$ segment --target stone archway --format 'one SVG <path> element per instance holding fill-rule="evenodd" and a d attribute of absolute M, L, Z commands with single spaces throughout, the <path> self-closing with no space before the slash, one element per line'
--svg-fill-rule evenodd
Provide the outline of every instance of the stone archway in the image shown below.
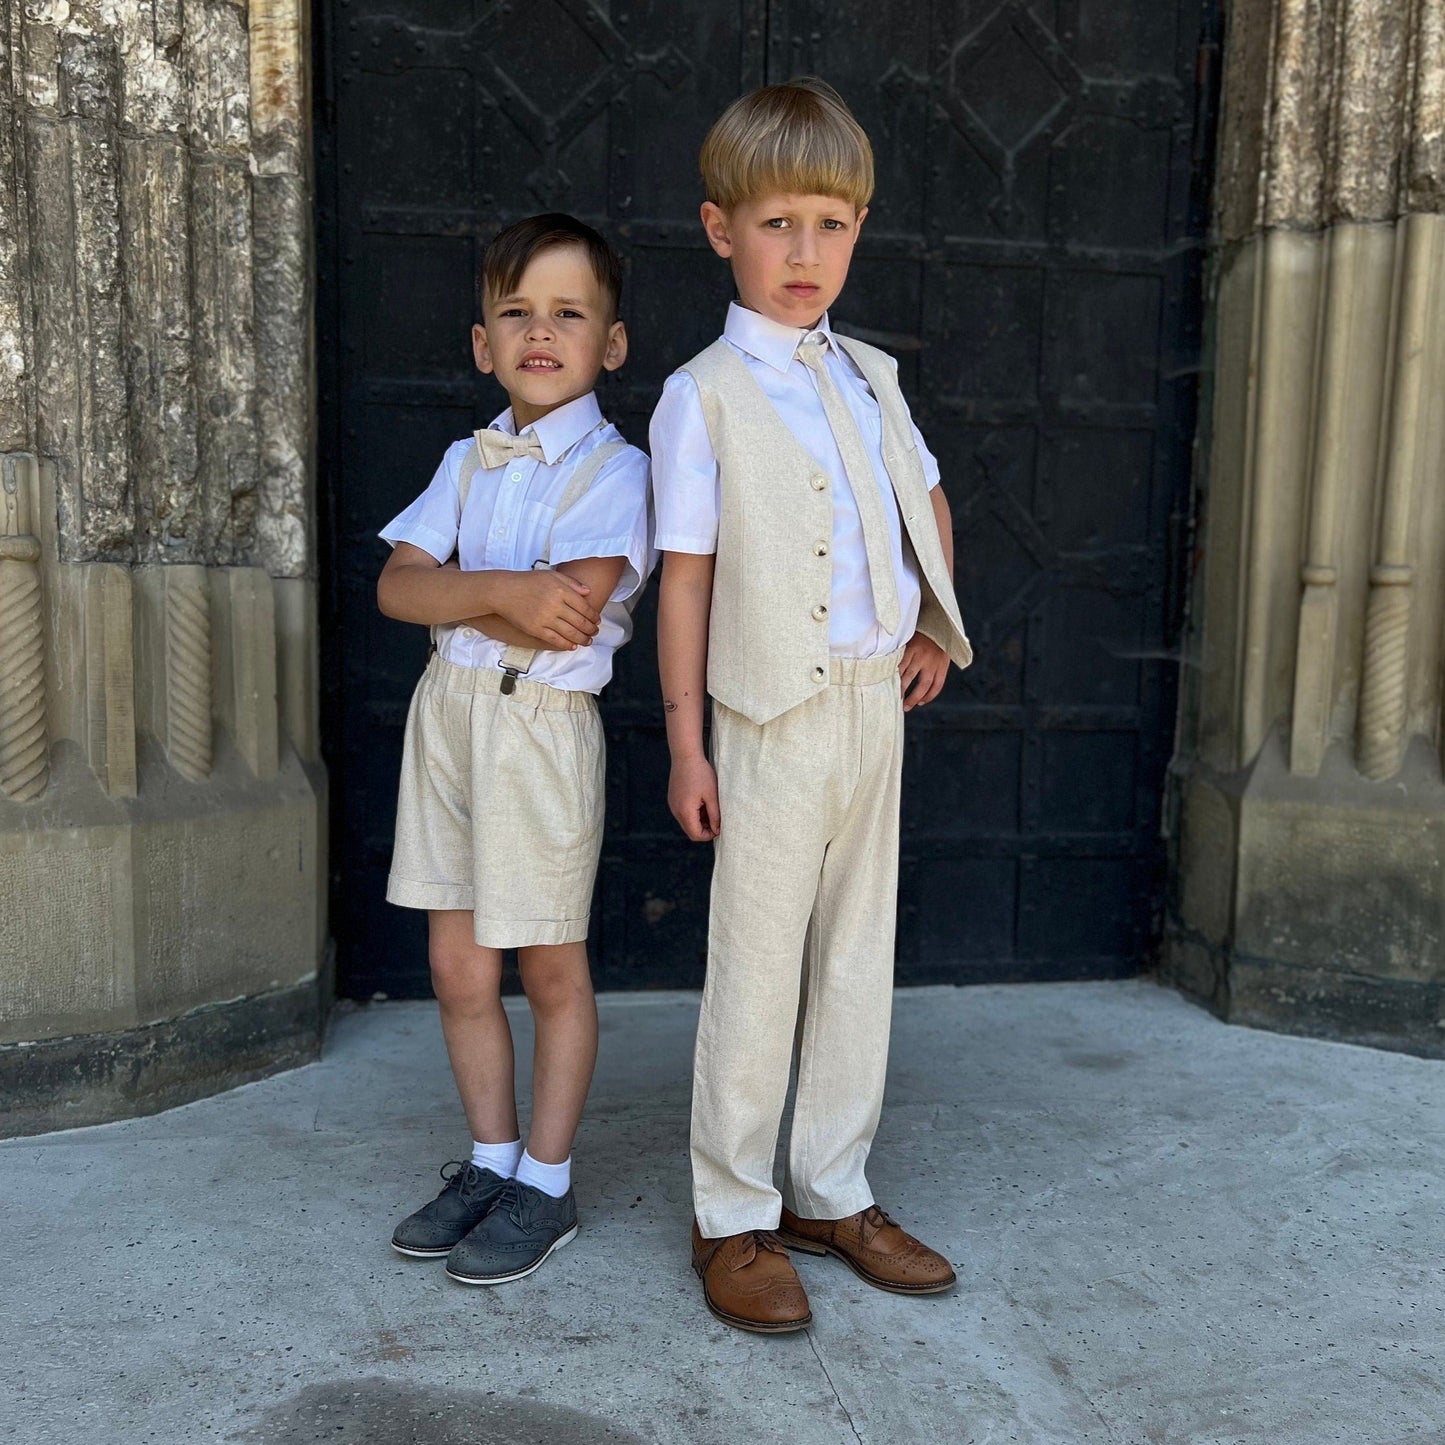
<path fill-rule="evenodd" d="M 324 778 L 316 729 L 308 42 L 301 0 L 0 0 L 0 1000 L 0 1128 L 14 1133 L 159 1108 L 314 1054 L 324 983 Z M 1229 1018 L 1440 1053 L 1445 814 L 1440 765 L 1445 603 L 1445 8 L 1436 0 L 1237 0 L 1230 8 L 1212 306 L 1214 406 L 1201 482 L 1202 541 L 1177 757 L 1167 967 Z"/>

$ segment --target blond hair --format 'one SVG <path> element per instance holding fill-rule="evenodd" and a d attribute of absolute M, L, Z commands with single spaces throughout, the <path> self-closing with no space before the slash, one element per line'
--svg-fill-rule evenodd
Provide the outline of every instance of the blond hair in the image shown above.
<path fill-rule="evenodd" d="M 700 153 L 700 167 L 708 199 L 725 210 L 769 194 L 822 195 L 847 201 L 860 211 L 870 202 L 874 184 L 873 152 L 867 136 L 837 91 L 819 78 L 803 77 L 781 84 L 765 86 L 734 101 L 710 128 Z"/>

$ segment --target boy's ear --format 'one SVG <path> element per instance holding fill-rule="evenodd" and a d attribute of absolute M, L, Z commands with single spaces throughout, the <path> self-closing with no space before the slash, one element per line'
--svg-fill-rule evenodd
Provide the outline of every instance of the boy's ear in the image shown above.
<path fill-rule="evenodd" d="M 474 324 L 472 331 L 472 341 L 474 358 L 477 369 L 482 372 L 489 374 L 493 372 L 494 368 L 488 344 L 485 327 L 481 324 Z"/>
<path fill-rule="evenodd" d="M 618 319 L 609 328 L 608 343 L 603 361 L 603 368 L 610 372 L 619 369 L 625 362 L 628 352 L 628 339 L 624 323 Z"/>
<path fill-rule="evenodd" d="M 728 216 L 719 206 L 710 201 L 704 201 L 700 209 L 700 217 L 710 244 L 715 253 L 724 258 L 730 257 L 732 249 Z"/>
<path fill-rule="evenodd" d="M 861 230 L 863 223 L 869 212 L 869 208 L 865 205 L 857 214 L 855 221 L 855 238 Z"/>

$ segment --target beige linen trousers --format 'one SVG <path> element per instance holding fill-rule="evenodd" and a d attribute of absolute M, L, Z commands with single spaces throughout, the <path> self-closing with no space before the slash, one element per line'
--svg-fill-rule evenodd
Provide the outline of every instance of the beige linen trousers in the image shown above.
<path fill-rule="evenodd" d="M 873 1203 L 864 1169 L 881 1110 L 891 1020 L 903 727 L 898 669 L 901 652 L 869 660 L 832 660 L 829 687 L 761 725 L 715 702 L 712 742 L 721 813 L 711 897 L 708 964 L 695 1055 L 691 1145 L 696 1216 L 705 1238 L 777 1227 L 782 1201 L 804 1218 L 842 1218 Z M 773 1185 L 773 1165 L 796 1043 L 797 1087 L 783 1196 Z"/>

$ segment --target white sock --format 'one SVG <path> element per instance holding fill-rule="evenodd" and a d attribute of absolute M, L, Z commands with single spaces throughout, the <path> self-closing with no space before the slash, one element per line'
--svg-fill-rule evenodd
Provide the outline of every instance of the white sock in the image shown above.
<path fill-rule="evenodd" d="M 506 1180 L 516 1176 L 519 1162 L 523 1153 L 522 1140 L 518 1140 L 508 1143 L 486 1143 L 474 1140 L 471 1161 L 476 1167 L 490 1170 Z"/>
<path fill-rule="evenodd" d="M 527 1152 L 523 1151 L 515 1176 L 519 1182 L 536 1188 L 554 1198 L 562 1198 L 570 1188 L 571 1176 L 571 1156 L 559 1164 L 551 1164 L 538 1161 Z"/>

